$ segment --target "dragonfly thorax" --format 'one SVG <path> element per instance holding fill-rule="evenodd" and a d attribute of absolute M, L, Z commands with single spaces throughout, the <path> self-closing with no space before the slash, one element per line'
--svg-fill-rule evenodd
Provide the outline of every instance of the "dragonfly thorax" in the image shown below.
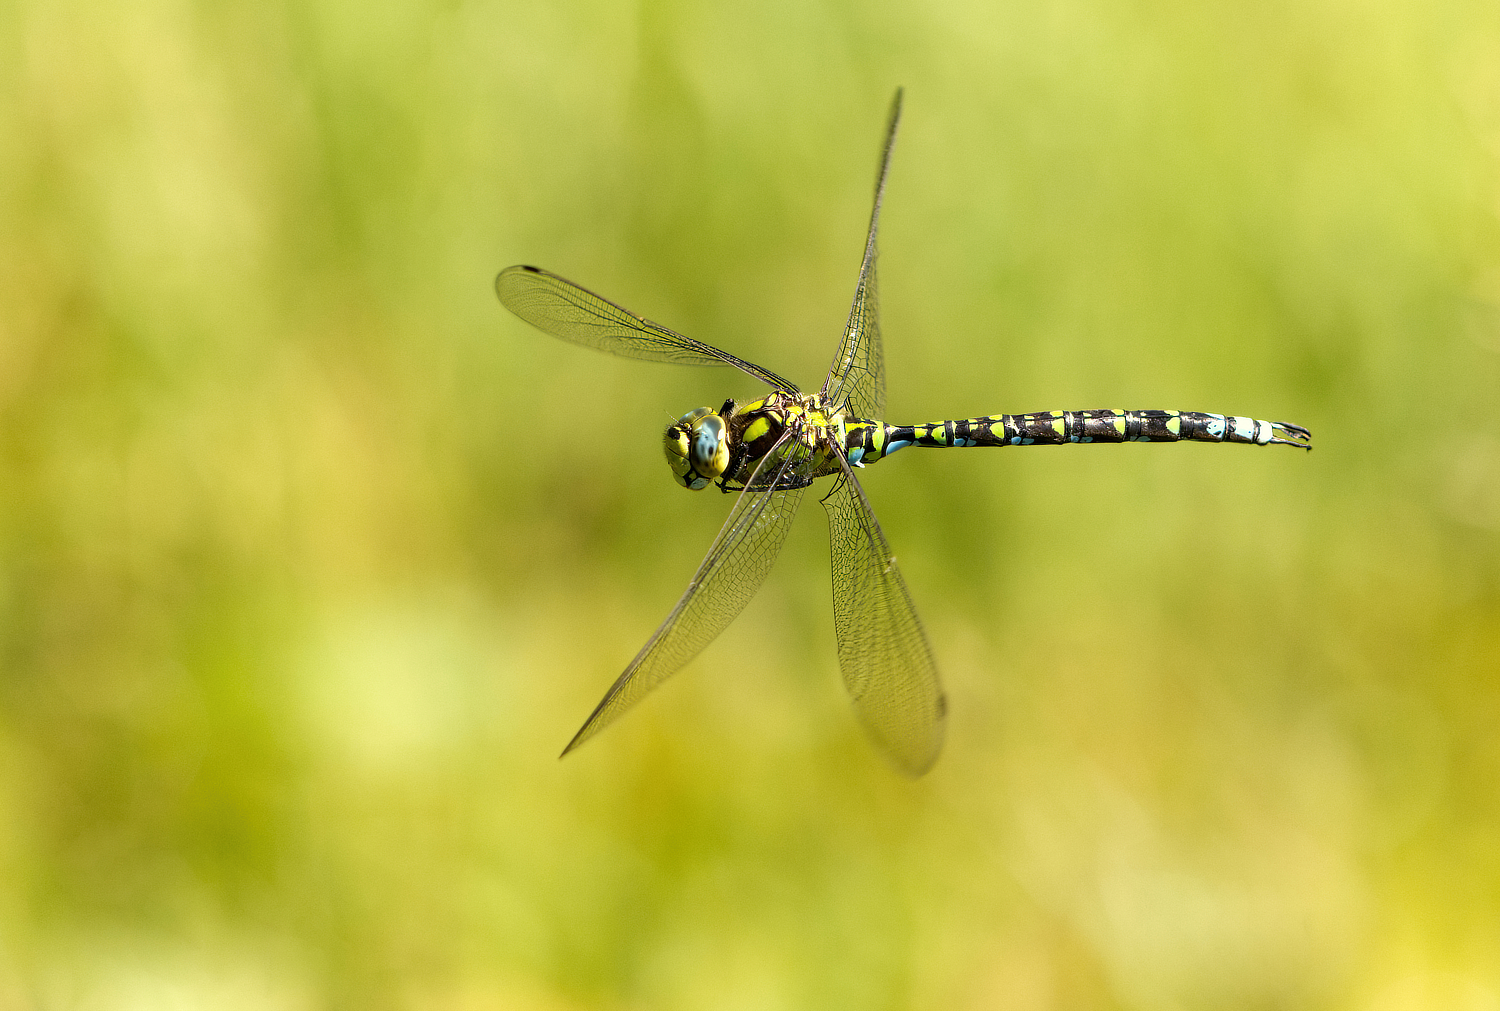
<path fill-rule="evenodd" d="M 725 472 L 729 462 L 730 449 L 726 424 L 721 416 L 707 407 L 700 407 L 684 415 L 668 427 L 664 435 L 664 449 L 667 461 L 678 484 L 691 490 L 701 490 Z"/>

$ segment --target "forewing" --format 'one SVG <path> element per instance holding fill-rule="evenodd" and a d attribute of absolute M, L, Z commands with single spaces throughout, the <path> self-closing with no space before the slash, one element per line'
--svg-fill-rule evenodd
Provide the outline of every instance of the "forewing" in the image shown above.
<path fill-rule="evenodd" d="M 812 468 L 810 450 L 787 436 L 781 446 L 768 454 L 737 498 L 731 512 L 678 604 L 611 688 L 564 751 L 564 755 L 592 737 L 694 657 L 740 613 L 762 584 L 785 540 Z M 754 491 L 752 487 L 771 487 L 771 491 Z"/>
<path fill-rule="evenodd" d="M 832 554 L 834 611 L 840 667 L 856 711 L 868 735 L 898 769 L 914 777 L 929 771 L 941 749 L 945 731 L 946 703 L 931 649 L 906 587 L 876 519 L 852 471 L 841 459 L 842 472 L 833 491 L 823 500 L 829 522 Z"/>
<path fill-rule="evenodd" d="M 878 222 L 901 111 L 902 91 L 898 89 L 893 100 L 875 190 L 874 203 L 855 295 L 844 336 L 822 390 L 826 400 L 835 407 L 843 406 L 851 416 L 863 418 L 884 418 L 885 390 L 882 342 L 879 329 L 878 296 L 876 271 Z"/>
<path fill-rule="evenodd" d="M 779 389 L 796 394 L 796 386 L 769 371 L 707 344 L 673 332 L 555 274 L 534 266 L 520 265 L 504 268 L 496 277 L 495 290 L 503 305 L 524 321 L 549 334 L 574 343 L 629 358 L 688 365 L 733 366 Z"/>

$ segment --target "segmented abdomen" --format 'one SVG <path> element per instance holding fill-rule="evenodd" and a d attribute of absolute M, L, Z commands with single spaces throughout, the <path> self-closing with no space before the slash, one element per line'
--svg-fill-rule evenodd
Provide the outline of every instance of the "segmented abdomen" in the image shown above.
<path fill-rule="evenodd" d="M 1310 449 L 1310 433 L 1301 426 L 1242 417 L 1196 412 L 1157 410 L 1110 410 L 1106 409 L 989 416 L 911 426 L 901 426 L 861 420 L 846 423 L 846 446 L 851 463 L 869 464 L 908 446 L 939 448 L 979 446 L 1043 445 L 1101 442 L 1159 442 L 1194 441 L 1289 445 Z"/>

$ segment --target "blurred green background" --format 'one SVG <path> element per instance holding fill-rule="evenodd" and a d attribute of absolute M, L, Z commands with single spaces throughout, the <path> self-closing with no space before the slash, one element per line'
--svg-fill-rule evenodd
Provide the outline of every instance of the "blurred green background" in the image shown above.
<path fill-rule="evenodd" d="M 925 3 L 276 3 L 5 3 L 0 53 L 0 1007 L 26 1009 L 1498 1008 L 1500 987 L 1500 10 L 1486 0 L 1031 0 Z M 891 421 L 1061 408 L 1165 406 L 1297 421 L 1315 432 L 1315 452 L 1192 444 L 904 454 L 865 478 L 939 655 L 953 710 L 946 755 L 923 781 L 898 778 L 863 741 L 837 677 L 822 510 L 807 507 L 770 581 L 728 634 L 627 718 L 563 763 L 555 755 L 679 595 L 730 503 L 679 491 L 659 457 L 668 416 L 757 390 L 745 376 L 613 360 L 546 338 L 505 313 L 490 288 L 499 267 L 534 262 L 812 387 L 828 365 L 853 291 L 885 109 L 896 84 L 909 89 L 881 238 Z"/>

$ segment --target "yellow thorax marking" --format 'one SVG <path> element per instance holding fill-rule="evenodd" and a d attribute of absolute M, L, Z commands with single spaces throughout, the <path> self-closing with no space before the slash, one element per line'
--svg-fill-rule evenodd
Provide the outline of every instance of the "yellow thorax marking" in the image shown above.
<path fill-rule="evenodd" d="M 765 436 L 770 430 L 770 420 L 762 415 L 754 419 L 744 431 L 741 437 L 744 442 L 753 442 Z"/>

